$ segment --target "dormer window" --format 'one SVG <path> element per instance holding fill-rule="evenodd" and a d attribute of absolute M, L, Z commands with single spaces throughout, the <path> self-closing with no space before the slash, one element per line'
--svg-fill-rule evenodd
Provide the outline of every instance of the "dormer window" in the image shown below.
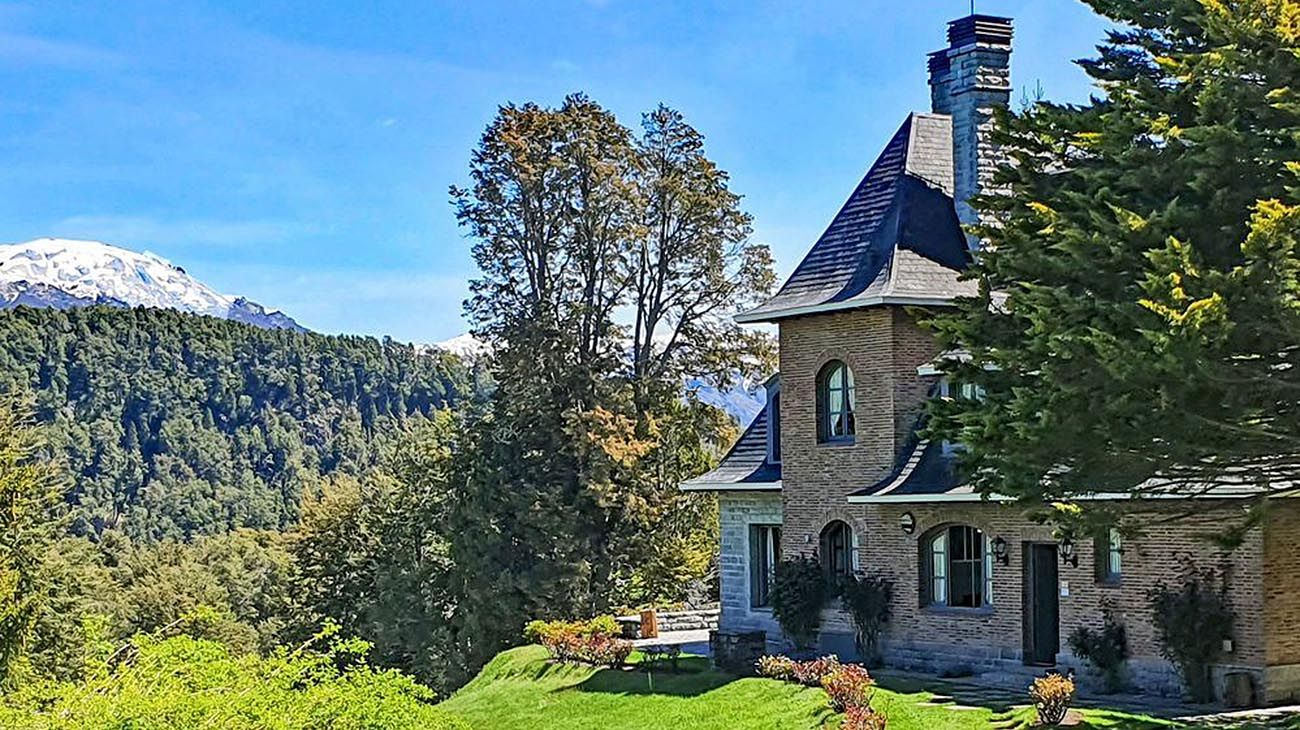
<path fill-rule="evenodd" d="M 855 410 L 855 390 L 854 377 L 850 368 L 841 361 L 836 360 L 828 363 L 822 368 L 817 380 L 817 392 L 818 440 L 823 443 L 832 442 L 852 442 L 856 433 Z"/>
<path fill-rule="evenodd" d="M 983 387 L 970 383 L 959 383 L 954 386 L 948 379 L 944 378 L 938 383 L 938 393 L 940 398 L 948 400 L 956 399 L 969 400 L 983 400 L 985 396 L 985 391 Z M 961 444 L 945 440 L 941 445 L 942 451 L 945 456 L 952 456 L 964 448 Z"/>

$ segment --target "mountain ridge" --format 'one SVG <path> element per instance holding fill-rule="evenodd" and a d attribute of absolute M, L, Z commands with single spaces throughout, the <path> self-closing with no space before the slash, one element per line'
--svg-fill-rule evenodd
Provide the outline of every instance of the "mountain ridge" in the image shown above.
<path fill-rule="evenodd" d="M 123 308 L 142 306 L 218 317 L 271 329 L 307 330 L 288 315 L 265 307 L 244 297 L 221 294 L 191 275 L 183 268 L 151 252 L 138 252 L 98 241 L 55 238 L 38 238 L 23 243 L 0 244 L 0 309 L 27 306 L 61 309 L 95 305 L 105 305 Z"/>

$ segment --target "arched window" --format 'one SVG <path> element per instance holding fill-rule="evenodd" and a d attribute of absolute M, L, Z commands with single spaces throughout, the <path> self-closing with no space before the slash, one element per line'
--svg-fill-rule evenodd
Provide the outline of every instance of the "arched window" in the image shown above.
<path fill-rule="evenodd" d="M 849 576 L 853 571 L 853 538 L 851 528 L 844 521 L 832 521 L 821 532 L 819 553 L 822 566 L 828 578 L 833 580 Z"/>
<path fill-rule="evenodd" d="M 822 368 L 817 381 L 818 438 L 820 442 L 852 441 L 855 433 L 855 390 L 854 377 L 850 368 L 841 361 L 836 360 L 828 363 Z"/>
<path fill-rule="evenodd" d="M 984 534 L 978 529 L 963 525 L 946 526 L 929 534 L 922 541 L 922 571 L 926 578 L 922 586 L 922 599 L 925 604 L 950 607 L 975 608 L 991 605 L 992 583 L 992 551 Z"/>

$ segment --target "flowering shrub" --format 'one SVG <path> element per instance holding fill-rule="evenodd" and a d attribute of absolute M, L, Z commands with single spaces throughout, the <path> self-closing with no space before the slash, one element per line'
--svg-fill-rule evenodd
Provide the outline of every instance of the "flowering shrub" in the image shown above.
<path fill-rule="evenodd" d="M 865 706 L 847 708 L 845 712 L 845 717 L 840 726 L 840 730 L 886 730 L 887 724 L 885 715 Z"/>
<path fill-rule="evenodd" d="M 813 660 L 795 663 L 792 669 L 794 681 L 805 686 L 817 687 L 821 685 L 822 679 L 842 667 L 836 655 L 829 655 Z"/>
<path fill-rule="evenodd" d="M 779 655 L 775 656 L 762 656 L 756 664 L 756 669 L 759 676 L 786 682 L 793 682 L 795 662 L 787 657 Z"/>
<path fill-rule="evenodd" d="M 1075 686 L 1073 681 L 1063 675 L 1049 675 L 1034 680 L 1029 692 L 1031 698 L 1037 711 L 1039 722 L 1044 725 L 1055 726 L 1064 721 L 1073 701 L 1075 693 Z"/>
<path fill-rule="evenodd" d="M 874 681 L 864 667 L 854 664 L 844 664 L 822 677 L 820 681 L 822 687 L 829 696 L 832 709 L 838 712 L 845 712 L 851 708 L 869 708 L 873 693 Z"/>
<path fill-rule="evenodd" d="M 621 667 L 634 648 L 631 642 L 618 638 L 619 628 L 614 618 L 610 616 L 603 616 L 587 621 L 533 621 L 526 625 L 524 632 L 525 638 L 545 647 L 554 659 L 561 662 L 583 662 L 614 667 Z"/>

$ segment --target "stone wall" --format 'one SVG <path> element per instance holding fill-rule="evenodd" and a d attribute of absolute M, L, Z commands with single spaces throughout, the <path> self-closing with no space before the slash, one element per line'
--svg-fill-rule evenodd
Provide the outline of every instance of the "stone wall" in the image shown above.
<path fill-rule="evenodd" d="M 719 496 L 721 539 L 720 560 L 720 594 L 722 611 L 719 626 L 722 631 L 732 633 L 763 631 L 774 640 L 780 638 L 781 632 L 769 609 L 751 607 L 749 565 L 749 526 L 755 524 L 781 525 L 782 521 L 781 495 L 777 492 L 721 492 Z"/>

